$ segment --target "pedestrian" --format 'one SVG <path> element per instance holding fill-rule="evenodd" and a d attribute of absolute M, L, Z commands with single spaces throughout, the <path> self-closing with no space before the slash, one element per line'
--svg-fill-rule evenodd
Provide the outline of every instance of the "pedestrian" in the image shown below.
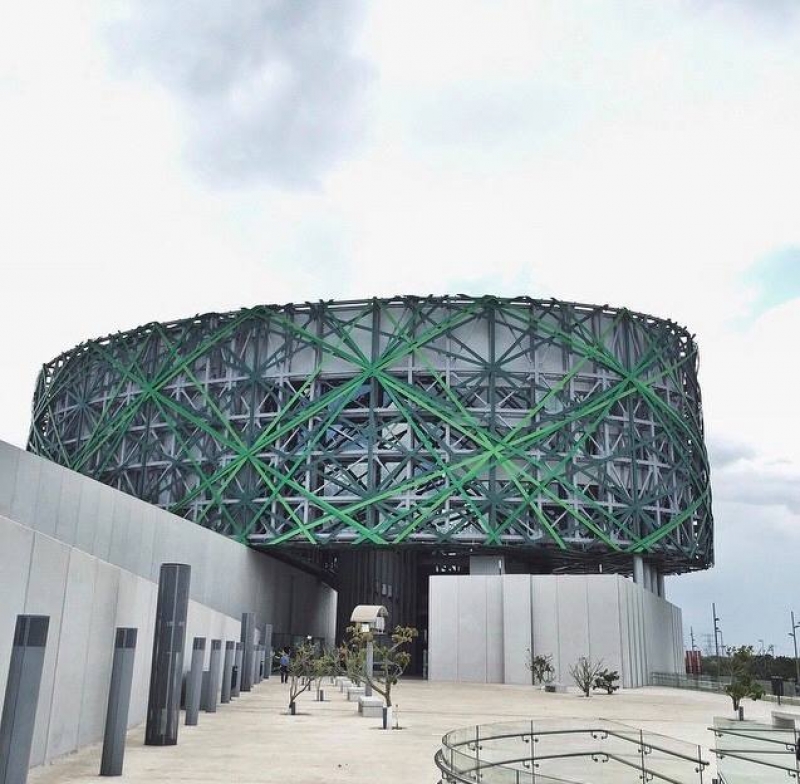
<path fill-rule="evenodd" d="M 289 673 L 288 671 L 290 660 L 288 653 L 286 649 L 284 649 L 281 655 L 279 660 L 281 677 L 281 683 L 283 684 L 288 682 L 288 677 Z"/>

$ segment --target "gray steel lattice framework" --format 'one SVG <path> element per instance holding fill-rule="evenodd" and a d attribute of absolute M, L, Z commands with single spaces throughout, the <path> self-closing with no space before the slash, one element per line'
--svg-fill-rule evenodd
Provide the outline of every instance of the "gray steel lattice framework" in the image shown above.
<path fill-rule="evenodd" d="M 713 531 L 708 463 L 704 444 L 696 345 L 689 332 L 672 322 L 621 309 L 526 298 L 406 297 L 259 307 L 144 327 L 84 343 L 44 366 L 35 395 L 29 450 L 242 541 L 264 548 L 469 547 L 546 553 L 556 570 L 582 569 L 597 562 L 627 572 L 633 554 L 645 555 L 668 573 L 708 567 L 713 561 Z"/>

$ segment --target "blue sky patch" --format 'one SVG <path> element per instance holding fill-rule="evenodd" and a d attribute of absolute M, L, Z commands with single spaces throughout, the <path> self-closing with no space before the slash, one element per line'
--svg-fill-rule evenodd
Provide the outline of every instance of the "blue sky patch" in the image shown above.
<path fill-rule="evenodd" d="M 750 268 L 746 276 L 746 281 L 756 289 L 756 295 L 750 315 L 754 318 L 775 307 L 796 298 L 800 297 L 800 247 L 791 246 L 770 253 Z"/>

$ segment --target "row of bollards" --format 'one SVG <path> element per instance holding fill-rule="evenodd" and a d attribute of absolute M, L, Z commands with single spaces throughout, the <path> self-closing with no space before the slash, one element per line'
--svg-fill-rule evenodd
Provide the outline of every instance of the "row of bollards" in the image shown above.
<path fill-rule="evenodd" d="M 191 568 L 184 564 L 162 564 L 160 572 L 145 735 L 145 745 L 173 745 L 177 743 L 183 680 L 183 667 Z M 20 615 L 17 619 L 0 726 L 0 784 L 26 784 L 50 620 L 48 616 Z M 267 645 L 255 645 L 255 613 L 242 613 L 241 642 L 226 640 L 223 655 L 222 640 L 211 639 L 209 670 L 204 670 L 206 638 L 194 637 L 190 668 L 186 677 L 185 720 L 187 725 L 197 725 L 200 709 L 215 713 L 218 703 L 225 704 L 269 676 L 268 661 L 271 627 L 267 628 Z M 118 776 L 122 774 L 138 630 L 134 628 L 116 628 L 100 776 Z"/>

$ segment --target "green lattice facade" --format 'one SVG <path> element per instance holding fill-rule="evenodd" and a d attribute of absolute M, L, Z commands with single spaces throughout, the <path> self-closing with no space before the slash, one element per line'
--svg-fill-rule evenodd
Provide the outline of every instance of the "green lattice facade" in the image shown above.
<path fill-rule="evenodd" d="M 144 327 L 82 344 L 44 366 L 35 395 L 29 450 L 224 534 L 264 548 L 420 548 L 545 554 L 553 568 L 569 571 L 606 563 L 611 570 L 630 570 L 631 556 L 640 553 L 669 573 L 707 567 L 713 562 L 713 523 L 697 373 L 697 346 L 688 332 L 674 323 L 620 309 L 523 298 L 403 298 L 258 307 Z"/>

